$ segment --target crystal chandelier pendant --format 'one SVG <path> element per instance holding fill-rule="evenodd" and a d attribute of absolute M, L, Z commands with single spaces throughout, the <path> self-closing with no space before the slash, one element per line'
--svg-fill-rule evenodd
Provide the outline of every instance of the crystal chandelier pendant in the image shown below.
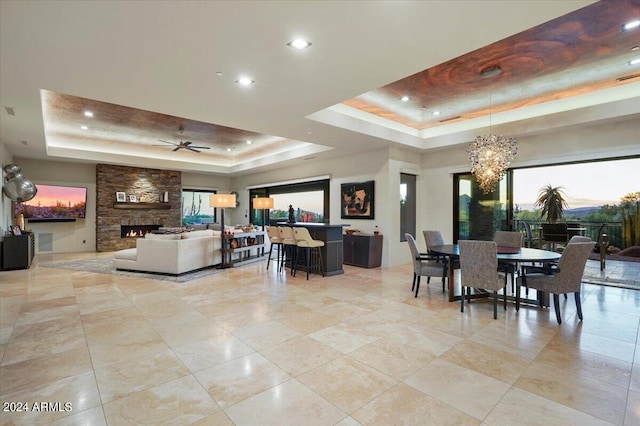
<path fill-rule="evenodd" d="M 475 177 L 481 190 L 486 194 L 493 192 L 496 188 L 498 183 L 505 174 L 510 164 L 517 152 L 516 142 L 515 138 L 508 138 L 501 135 L 491 134 L 487 136 L 478 136 L 474 142 L 470 144 L 467 150 L 471 167 L 471 172 Z"/>

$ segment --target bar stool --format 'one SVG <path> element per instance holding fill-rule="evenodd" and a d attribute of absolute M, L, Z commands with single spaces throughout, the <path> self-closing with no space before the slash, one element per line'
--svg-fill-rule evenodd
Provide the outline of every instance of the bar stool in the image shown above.
<path fill-rule="evenodd" d="M 279 231 L 277 227 L 267 226 L 266 229 L 268 237 L 270 241 L 270 247 L 267 262 L 267 271 L 269 268 L 270 263 L 272 260 L 272 251 L 274 246 L 276 246 L 277 255 L 276 259 L 276 263 L 279 268 L 281 256 L 281 247 L 283 250 L 283 245 L 281 240 Z"/>
<path fill-rule="evenodd" d="M 305 255 L 306 275 L 306 279 L 309 280 L 309 272 L 311 260 L 311 255 L 314 249 L 316 248 L 319 256 L 321 273 L 324 278 L 325 274 L 324 269 L 321 248 L 326 244 L 322 241 L 313 239 L 310 234 L 307 228 L 301 227 L 295 227 L 293 230 L 298 250 L 302 249 Z M 297 262 L 294 262 L 292 269 L 292 275 L 295 276 Z"/>
<path fill-rule="evenodd" d="M 283 245 L 283 252 L 280 264 L 279 270 L 282 270 L 283 266 L 286 262 L 286 258 L 289 257 L 292 266 L 293 265 L 296 252 L 296 242 L 293 230 L 293 228 L 286 226 L 279 226 L 278 228 L 280 240 Z M 292 275 L 293 273 L 293 266 L 292 268 Z"/>

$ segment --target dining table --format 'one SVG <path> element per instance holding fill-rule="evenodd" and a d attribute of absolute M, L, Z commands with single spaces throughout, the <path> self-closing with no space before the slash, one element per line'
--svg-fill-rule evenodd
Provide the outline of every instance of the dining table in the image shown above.
<path fill-rule="evenodd" d="M 560 253 L 539 249 L 520 247 L 509 247 L 497 246 L 497 258 L 499 262 L 517 264 L 522 262 L 545 263 L 558 261 L 561 255 Z M 448 267 L 448 300 L 451 302 L 461 299 L 460 294 L 455 294 L 454 287 L 454 261 L 458 259 L 460 254 L 458 244 L 444 244 L 446 245 L 430 246 L 428 249 L 429 253 L 441 256 L 445 256 L 449 258 Z M 486 297 L 486 294 L 473 294 L 470 298 Z"/>

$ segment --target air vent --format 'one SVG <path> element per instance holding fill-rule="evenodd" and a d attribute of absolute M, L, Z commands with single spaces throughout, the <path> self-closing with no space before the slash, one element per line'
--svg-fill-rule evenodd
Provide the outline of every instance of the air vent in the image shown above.
<path fill-rule="evenodd" d="M 640 77 L 640 73 L 635 73 L 637 74 L 633 74 L 622 77 L 617 78 L 616 81 L 620 82 L 625 81 L 636 78 Z"/>
<path fill-rule="evenodd" d="M 13 108 L 11 107 L 5 107 L 5 109 L 8 115 L 15 116 L 15 112 Z"/>
<path fill-rule="evenodd" d="M 454 116 L 456 117 L 445 118 L 447 119 L 440 120 L 440 123 L 443 123 L 459 119 L 462 117 L 460 116 Z"/>

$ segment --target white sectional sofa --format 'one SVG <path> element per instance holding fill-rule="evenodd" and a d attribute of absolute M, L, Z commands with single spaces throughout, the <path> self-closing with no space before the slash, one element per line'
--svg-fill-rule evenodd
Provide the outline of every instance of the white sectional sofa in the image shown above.
<path fill-rule="evenodd" d="M 114 253 L 113 265 L 117 269 L 152 272 L 176 275 L 195 270 L 219 264 L 222 260 L 220 231 L 200 230 L 178 234 L 148 234 L 143 238 L 139 238 L 136 243 L 136 248 L 121 250 Z"/>

